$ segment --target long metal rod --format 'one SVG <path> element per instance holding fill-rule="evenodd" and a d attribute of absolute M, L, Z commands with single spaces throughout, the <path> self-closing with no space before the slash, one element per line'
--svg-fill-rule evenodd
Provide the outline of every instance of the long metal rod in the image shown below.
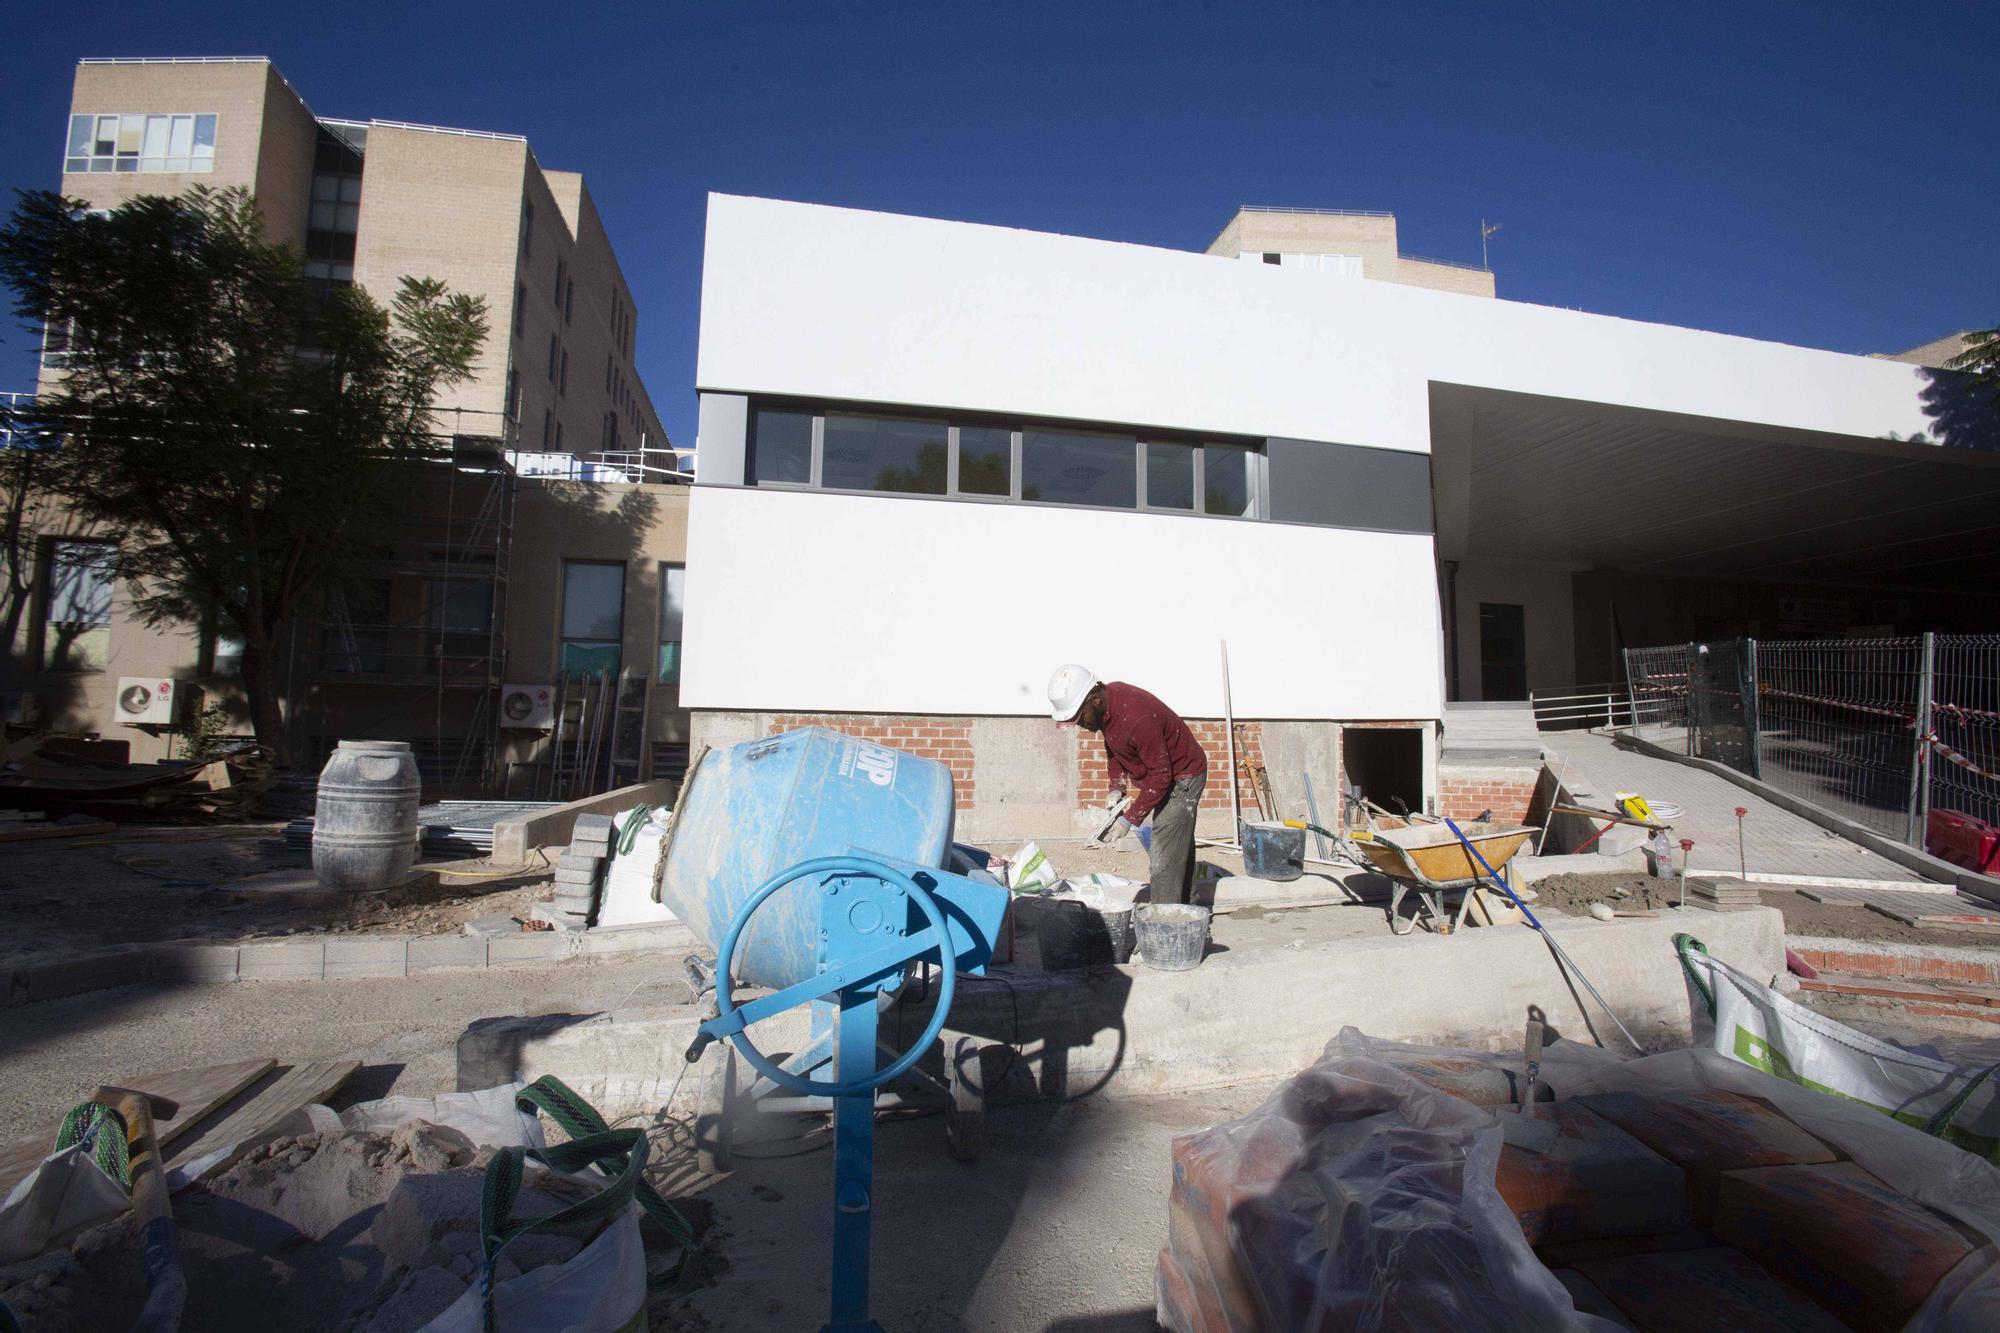
<path fill-rule="evenodd" d="M 1226 639 L 1220 642 L 1227 763 L 1231 814 L 1232 818 L 1231 838 L 1240 840 L 1242 833 L 1242 821 L 1238 789 L 1232 696 Z"/>
<path fill-rule="evenodd" d="M 1310 821 L 1314 826 L 1313 835 L 1321 858 L 1328 858 L 1331 853 L 1326 833 L 1319 826 L 1323 824 L 1317 806 L 1313 784 L 1309 772 L 1303 772 L 1302 776 L 1305 797 Z"/>
<path fill-rule="evenodd" d="M 1552 935 L 1506 882 L 1499 876 L 1453 820 L 1447 817 L 1444 821 L 1489 879 L 1499 887 L 1532 927 L 1538 932 L 1557 959 L 1560 966 L 1573 973 L 1611 1018 L 1636 1051 L 1644 1055 L 1645 1049 L 1636 1039 L 1587 976 L 1573 962 Z"/>

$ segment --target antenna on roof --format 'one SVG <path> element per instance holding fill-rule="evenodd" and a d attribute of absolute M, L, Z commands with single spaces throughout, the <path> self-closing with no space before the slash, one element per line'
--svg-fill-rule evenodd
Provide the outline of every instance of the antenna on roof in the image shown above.
<path fill-rule="evenodd" d="M 1502 228 L 1497 222 L 1489 224 L 1482 217 L 1481 224 L 1482 267 L 1490 269 L 1490 265 L 1487 261 L 1487 238 Z"/>

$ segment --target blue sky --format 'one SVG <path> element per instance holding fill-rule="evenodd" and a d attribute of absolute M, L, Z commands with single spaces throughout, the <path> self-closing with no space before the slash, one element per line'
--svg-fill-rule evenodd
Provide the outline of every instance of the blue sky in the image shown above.
<path fill-rule="evenodd" d="M 0 186 L 54 187 L 74 60 L 83 55 L 269 55 L 318 113 L 524 133 L 545 165 L 585 173 L 641 306 L 638 365 L 676 443 L 691 443 L 704 193 L 722 190 L 987 222 L 1200 250 L 1239 203 L 1394 210 L 1406 253 L 1476 261 L 1481 217 L 1501 222 L 1491 253 L 1503 297 L 1847 351 L 1897 350 L 1960 328 L 2000 324 L 2000 151 L 2000 6 L 1979 3 L 1489 4 L 774 4 L 750 0 L 558 10 L 527 4 L 174 5 L 13 0 L 0 102 Z M 25 340 L 10 328 L 0 349 L 0 388 L 32 381 Z"/>

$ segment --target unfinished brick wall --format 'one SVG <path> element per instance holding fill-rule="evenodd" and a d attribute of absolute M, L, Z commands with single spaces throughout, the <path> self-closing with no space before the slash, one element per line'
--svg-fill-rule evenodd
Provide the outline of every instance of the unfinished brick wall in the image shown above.
<path fill-rule="evenodd" d="M 1457 820 L 1470 819 L 1490 808 L 1494 822 L 1514 824 L 1525 823 L 1539 782 L 1540 770 L 1530 768 L 1482 769 L 1441 768 L 1439 772 L 1439 814 Z"/>
<path fill-rule="evenodd" d="M 945 763 L 952 773 L 956 809 L 965 810 L 975 805 L 976 789 L 974 757 L 970 739 L 970 724 L 967 720 L 915 715 L 775 715 L 768 720 L 766 734 L 777 734 L 804 727 L 821 727 L 887 747 Z"/>
<path fill-rule="evenodd" d="M 1208 780 L 1200 807 L 1204 809 L 1228 809 L 1230 801 L 1225 770 L 1227 759 L 1225 725 L 1221 719 L 1184 719 L 1208 758 Z M 1101 736 L 1076 729 L 1078 781 L 1077 801 L 1080 808 L 1103 806 L 1110 792 L 1109 769 Z M 1239 804 L 1254 818 L 1257 807 L 1249 773 L 1263 765 L 1261 722 L 1238 722 L 1236 742 Z"/>

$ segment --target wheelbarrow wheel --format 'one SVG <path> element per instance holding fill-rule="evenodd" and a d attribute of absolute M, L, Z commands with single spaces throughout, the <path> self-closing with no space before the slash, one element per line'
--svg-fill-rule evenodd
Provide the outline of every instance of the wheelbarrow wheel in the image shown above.
<path fill-rule="evenodd" d="M 740 1110 L 741 1095 L 749 1080 L 732 1043 L 725 1040 L 716 1043 L 697 1068 L 697 1107 L 695 1125 L 697 1164 L 700 1171 L 708 1175 L 726 1174 L 734 1168 L 735 1122 Z"/>
<path fill-rule="evenodd" d="M 972 1036 L 960 1036 L 951 1043 L 946 1064 L 949 1097 L 946 1108 L 947 1135 L 953 1157 L 962 1162 L 974 1161 L 981 1155 L 985 1141 L 984 1109 L 985 1093 L 980 1044 Z"/>

